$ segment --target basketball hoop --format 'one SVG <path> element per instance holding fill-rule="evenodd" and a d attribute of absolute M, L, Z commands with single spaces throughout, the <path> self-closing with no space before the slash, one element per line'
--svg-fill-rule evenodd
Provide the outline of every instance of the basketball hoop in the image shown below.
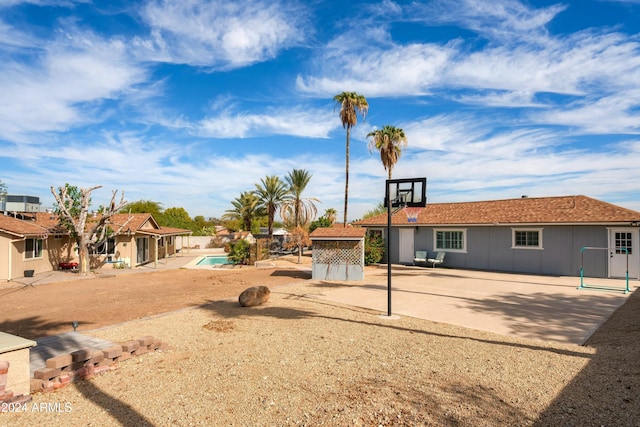
<path fill-rule="evenodd" d="M 412 223 L 416 223 L 419 215 L 422 210 L 422 208 L 421 208 L 404 207 L 403 210 L 407 218 L 407 222 Z"/>

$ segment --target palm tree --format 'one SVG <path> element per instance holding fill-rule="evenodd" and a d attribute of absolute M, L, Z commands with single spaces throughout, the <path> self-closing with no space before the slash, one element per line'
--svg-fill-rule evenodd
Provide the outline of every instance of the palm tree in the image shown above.
<path fill-rule="evenodd" d="M 277 176 L 271 175 L 261 179 L 260 184 L 256 184 L 256 190 L 255 192 L 258 197 L 261 208 L 267 212 L 268 218 L 268 231 L 269 245 L 271 243 L 273 232 L 273 224 L 276 211 L 284 199 L 288 192 L 286 184 Z"/>
<path fill-rule="evenodd" d="M 371 139 L 369 142 L 369 147 L 370 153 L 374 148 L 379 151 L 381 160 L 386 171 L 388 171 L 388 178 L 392 180 L 392 170 L 402 153 L 402 149 L 406 148 L 408 141 L 403 129 L 388 125 L 386 125 L 382 128 L 371 132 L 366 136 Z"/>
<path fill-rule="evenodd" d="M 302 194 L 309 182 L 312 175 L 307 171 L 303 169 L 295 169 L 284 178 L 288 186 L 289 193 L 281 205 L 280 214 L 295 239 L 298 249 L 298 263 L 301 263 L 302 249 L 304 242 L 308 241 L 307 230 L 308 224 L 315 219 L 317 208 L 314 203 L 320 201 L 316 198 L 302 198 Z"/>
<path fill-rule="evenodd" d="M 334 208 L 329 208 L 325 210 L 325 212 L 324 216 L 329 220 L 332 225 L 335 223 L 337 212 Z"/>
<path fill-rule="evenodd" d="M 233 209 L 225 211 L 223 218 L 228 219 L 237 219 L 242 221 L 244 229 L 244 231 L 251 231 L 253 219 L 264 215 L 264 211 L 261 207 L 259 198 L 254 192 L 246 191 L 247 192 L 242 192 L 240 196 L 231 202 Z"/>
<path fill-rule="evenodd" d="M 309 182 L 312 176 L 309 172 L 303 169 L 293 169 L 285 178 L 288 188 L 288 194 L 282 202 L 280 213 L 284 221 L 294 228 L 300 226 L 305 227 L 310 222 L 314 220 L 317 213 L 317 208 L 314 203 L 320 201 L 316 198 L 303 198 L 302 194 Z"/>
<path fill-rule="evenodd" d="M 333 98 L 336 103 L 340 105 L 340 110 L 339 115 L 343 126 L 346 130 L 346 161 L 345 184 L 344 215 L 344 227 L 347 227 L 348 203 L 349 168 L 350 136 L 351 128 L 357 124 L 357 117 L 358 113 L 365 119 L 369 107 L 365 97 L 355 92 L 342 92 Z"/>

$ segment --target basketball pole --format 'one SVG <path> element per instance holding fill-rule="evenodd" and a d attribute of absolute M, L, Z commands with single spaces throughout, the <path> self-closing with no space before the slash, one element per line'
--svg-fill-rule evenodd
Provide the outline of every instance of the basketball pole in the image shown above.
<path fill-rule="evenodd" d="M 391 297 L 392 289 L 392 275 L 390 253 L 391 244 L 390 243 L 391 239 L 392 209 L 391 195 L 389 185 L 389 180 L 386 180 L 387 208 L 387 233 L 386 246 L 387 268 L 387 284 L 388 292 L 387 301 L 388 305 L 387 316 L 392 317 L 392 295 Z"/>

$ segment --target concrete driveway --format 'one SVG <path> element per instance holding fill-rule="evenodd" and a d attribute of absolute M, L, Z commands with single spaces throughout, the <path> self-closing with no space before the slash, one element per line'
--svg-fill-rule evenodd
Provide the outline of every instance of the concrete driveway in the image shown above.
<path fill-rule="evenodd" d="M 586 278 L 585 283 L 595 286 L 621 289 L 613 290 L 577 289 L 580 284 L 580 277 L 560 277 L 511 274 L 439 268 L 425 268 L 392 266 L 392 314 L 408 316 L 506 335 L 542 341 L 578 344 L 583 344 L 612 313 L 626 301 L 624 280 Z M 359 282 L 331 282 L 317 281 L 317 285 L 327 289 L 320 298 L 340 303 L 377 310 L 387 314 L 387 272 L 385 268 L 367 268 L 365 279 Z M 638 288 L 638 280 L 630 281 L 631 292 Z"/>

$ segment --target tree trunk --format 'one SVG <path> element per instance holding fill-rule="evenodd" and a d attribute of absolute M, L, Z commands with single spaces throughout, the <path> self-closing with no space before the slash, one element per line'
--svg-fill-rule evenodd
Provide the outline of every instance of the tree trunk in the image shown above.
<path fill-rule="evenodd" d="M 78 249 L 79 263 L 78 270 L 78 274 L 84 276 L 88 275 L 90 271 L 90 261 L 89 257 L 88 244 L 82 238 L 78 243 L 79 251 Z"/>
<path fill-rule="evenodd" d="M 347 125 L 346 132 L 346 158 L 345 181 L 345 185 L 344 208 L 344 217 L 343 226 L 347 228 L 348 208 L 348 198 L 349 176 L 349 166 L 350 144 L 350 127 L 351 126 Z"/>

